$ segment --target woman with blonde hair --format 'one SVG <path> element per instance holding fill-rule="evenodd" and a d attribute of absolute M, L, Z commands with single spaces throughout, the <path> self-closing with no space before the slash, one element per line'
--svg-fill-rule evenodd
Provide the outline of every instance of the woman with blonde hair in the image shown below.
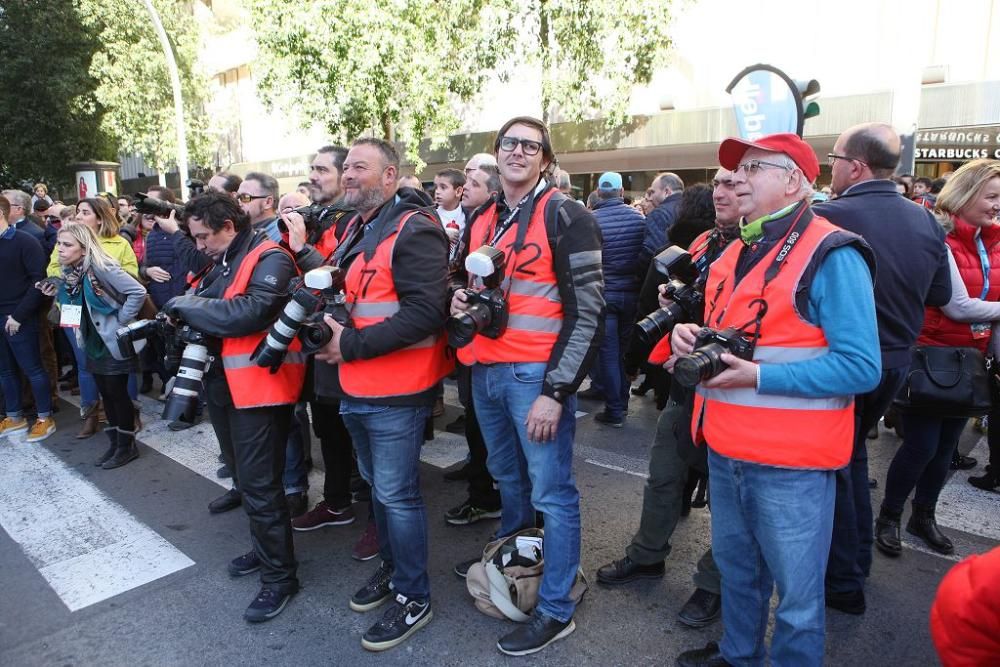
<path fill-rule="evenodd" d="M 92 374 L 103 403 L 109 426 L 105 430 L 109 439 L 109 447 L 95 464 L 106 469 L 119 467 L 135 459 L 139 454 L 134 441 L 136 426 L 134 407 L 128 391 L 129 375 L 138 369 L 137 358 L 123 355 L 117 343 L 116 332 L 120 327 L 134 321 L 145 299 L 146 290 L 137 280 L 124 271 L 118 262 L 108 254 L 90 226 L 84 223 L 72 223 L 58 233 L 56 250 L 61 268 L 61 277 L 45 290 L 49 295 L 56 295 L 61 308 L 62 326 L 74 329 L 76 344 L 85 353 L 84 366 Z"/>
<path fill-rule="evenodd" d="M 939 194 L 936 205 L 939 217 L 948 232 L 945 239 L 951 268 L 952 296 L 950 303 L 940 308 L 928 306 L 917 344 L 924 347 L 976 348 L 985 355 L 990 348 L 993 324 L 1000 323 L 1000 234 L 1000 161 L 981 159 L 967 163 L 958 169 Z M 883 503 L 875 527 L 876 546 L 886 555 L 897 556 L 901 553 L 900 522 L 906 499 L 913 490 L 913 511 L 906 528 L 938 553 L 951 554 L 954 549 L 952 542 L 937 526 L 935 508 L 960 436 L 968 420 L 965 416 L 952 417 L 923 414 L 915 410 L 902 413 L 903 441 L 888 470 Z M 995 452 L 1000 436 L 1000 417 L 999 413 L 990 423 L 990 450 Z"/>

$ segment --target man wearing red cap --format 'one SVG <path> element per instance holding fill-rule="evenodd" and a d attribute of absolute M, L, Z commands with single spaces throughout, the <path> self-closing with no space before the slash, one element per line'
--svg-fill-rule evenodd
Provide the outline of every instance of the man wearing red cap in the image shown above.
<path fill-rule="evenodd" d="M 680 655 L 678 665 L 764 664 L 768 656 L 764 642 L 772 590 L 776 584 L 780 595 L 769 660 L 775 665 L 819 665 L 823 663 L 825 631 L 824 578 L 831 538 L 835 491 L 835 471 L 850 461 L 854 429 L 853 395 L 870 391 L 880 380 L 880 356 L 872 287 L 874 260 L 864 240 L 811 213 L 808 199 L 820 166 L 812 149 L 795 134 L 774 134 L 752 142 L 730 137 L 719 146 L 720 165 L 732 172 L 741 217 L 741 242 L 733 242 L 710 267 L 705 290 L 704 327 L 723 334 L 717 340 L 740 340 L 752 349 L 752 361 L 727 352 L 738 347 L 726 342 L 706 344 L 705 330 L 687 323 L 673 329 L 671 368 L 677 381 L 697 385 L 692 430 L 696 442 L 708 442 L 711 485 L 713 554 L 721 573 L 724 633 L 721 642 Z"/>

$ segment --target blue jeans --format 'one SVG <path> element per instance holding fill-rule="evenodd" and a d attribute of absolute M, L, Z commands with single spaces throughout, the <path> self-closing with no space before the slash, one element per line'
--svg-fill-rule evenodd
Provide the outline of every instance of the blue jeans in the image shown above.
<path fill-rule="evenodd" d="M 303 430 L 302 423 L 298 417 L 298 409 L 305 404 L 298 404 L 290 424 L 286 446 L 285 465 L 283 475 L 284 494 L 302 493 L 308 491 L 309 487 L 306 463 L 305 449 L 308 438 L 308 432 Z"/>
<path fill-rule="evenodd" d="M 76 337 L 75 329 L 66 327 L 63 330 L 72 348 L 77 361 L 78 375 L 78 384 L 80 391 L 80 406 L 81 414 L 86 414 L 88 410 L 98 402 L 99 398 L 97 386 L 92 373 L 86 370 L 86 353 L 78 344 Z"/>
<path fill-rule="evenodd" d="M 914 491 L 913 504 L 934 508 L 949 473 L 951 460 L 968 419 L 964 418 L 943 418 L 912 413 L 903 413 L 904 438 L 891 463 L 887 475 L 883 507 L 895 514 L 902 513 L 909 492 Z"/>
<path fill-rule="evenodd" d="M 606 303 L 605 333 L 599 349 L 598 360 L 595 370 L 599 385 L 605 394 L 607 415 L 615 419 L 620 419 L 626 416 L 630 385 L 624 369 L 623 354 L 628 347 L 635 321 L 636 295 L 620 292 L 606 292 Z"/>
<path fill-rule="evenodd" d="M 18 417 L 22 416 L 21 381 L 17 371 L 19 367 L 29 381 L 34 397 L 39 418 L 49 417 L 52 408 L 51 388 L 48 375 L 42 365 L 39 341 L 39 332 L 36 316 L 21 324 L 17 334 L 9 335 L 4 327 L 0 332 L 0 385 L 3 391 L 6 414 L 10 417 Z M 6 316 L 1 316 L 0 327 L 6 322 Z"/>
<path fill-rule="evenodd" d="M 571 396 L 564 401 L 555 441 L 542 443 L 529 441 L 525 424 L 531 405 L 540 396 L 547 363 L 505 363 L 487 366 L 478 364 L 473 367 L 473 396 L 480 427 L 488 449 L 487 468 L 499 485 L 502 502 L 502 515 L 498 536 L 507 536 L 535 524 L 535 511 L 543 513 L 545 524 L 544 554 L 545 566 L 539 592 L 538 611 L 565 623 L 573 617 L 576 604 L 569 596 L 579 566 L 581 533 L 579 498 L 572 469 L 572 453 L 576 422 L 576 397 Z"/>
<path fill-rule="evenodd" d="M 777 585 L 779 597 L 771 646 L 771 663 L 774 667 L 821 665 L 824 659 L 825 623 L 824 577 L 831 541 L 835 494 L 835 471 L 799 470 L 771 467 L 730 459 L 710 450 L 709 457 L 713 555 L 722 576 L 723 637 L 720 646 L 724 658 L 732 665 L 764 665 L 766 653 L 764 644 L 773 587 Z"/>
<path fill-rule="evenodd" d="M 393 568 L 392 582 L 395 590 L 410 599 L 429 600 L 427 516 L 419 482 L 419 459 L 425 425 L 430 413 L 430 407 L 376 405 L 343 398 L 340 404 L 340 411 L 355 448 L 360 475 L 372 486 L 372 500 L 381 559 Z"/>

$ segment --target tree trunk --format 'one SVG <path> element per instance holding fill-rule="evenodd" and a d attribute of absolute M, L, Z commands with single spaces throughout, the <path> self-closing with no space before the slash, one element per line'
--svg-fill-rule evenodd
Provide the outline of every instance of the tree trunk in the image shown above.
<path fill-rule="evenodd" d="M 540 28 L 539 32 L 540 54 L 541 54 L 540 63 L 542 70 L 542 87 L 541 94 L 542 116 L 542 120 L 547 126 L 549 123 L 550 111 L 550 101 L 547 93 L 545 84 L 551 64 L 549 24 L 549 18 L 547 4 L 547 0 L 539 0 L 539 14 Z"/>
<path fill-rule="evenodd" d="M 384 113 L 380 118 L 380 122 L 382 134 L 382 138 L 386 141 L 391 143 L 394 142 L 395 138 L 394 126 L 388 114 Z"/>

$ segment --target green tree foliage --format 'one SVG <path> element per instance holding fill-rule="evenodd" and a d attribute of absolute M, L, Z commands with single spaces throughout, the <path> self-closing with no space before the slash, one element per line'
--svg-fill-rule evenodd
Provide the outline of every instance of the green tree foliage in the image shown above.
<path fill-rule="evenodd" d="M 91 159 L 114 159 L 114 143 L 100 127 L 105 108 L 94 92 L 97 84 L 87 67 L 100 45 L 94 35 L 81 31 L 73 0 L 5 0 L 0 6 L 0 112 L 0 186 L 17 186 L 24 182 L 44 181 L 58 187 L 67 187 L 73 178 L 66 165 L 76 161 Z"/>
<path fill-rule="evenodd" d="M 137 154 L 161 173 L 174 165 L 176 156 L 176 141 L 172 92 L 165 57 L 144 4 L 138 0 L 77 0 L 84 32 L 96 35 L 101 46 L 92 59 L 88 69 L 98 82 L 95 94 L 106 110 L 102 119 L 102 129 L 115 138 L 120 152 Z M 188 1 L 180 0 L 153 0 L 172 45 L 179 72 L 183 97 L 189 156 L 191 164 L 207 163 L 210 140 L 206 132 L 207 120 L 204 111 L 207 83 L 196 67 L 199 32 Z"/>
<path fill-rule="evenodd" d="M 343 142 L 368 132 L 405 144 L 409 158 L 418 160 L 416 149 L 421 138 L 428 136 L 442 137 L 458 128 L 457 105 L 472 99 L 499 64 L 504 43 L 513 40 L 514 26 L 498 20 L 494 4 L 480 0 L 450 0 L 446 3 L 414 0 L 248 0 L 260 50 L 255 70 L 265 102 L 296 112 L 303 125 L 320 122 L 333 137 Z"/>

